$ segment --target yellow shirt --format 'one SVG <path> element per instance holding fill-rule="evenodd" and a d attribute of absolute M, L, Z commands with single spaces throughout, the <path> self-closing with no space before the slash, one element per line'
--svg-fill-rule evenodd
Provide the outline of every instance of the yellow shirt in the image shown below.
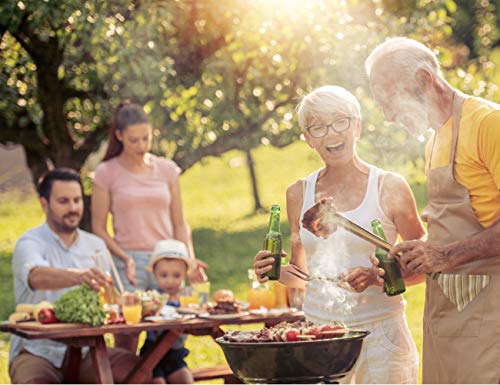
<path fill-rule="evenodd" d="M 458 140 L 455 158 L 454 174 L 455 180 L 468 189 L 472 208 L 477 218 L 483 226 L 488 227 L 500 219 L 500 106 L 480 98 L 467 98 L 463 105 L 460 122 Z M 451 145 L 452 122 L 450 118 L 436 133 L 434 148 L 431 161 L 431 169 L 449 164 Z M 434 134 L 426 145 L 426 162 L 428 170 L 429 158 L 434 141 Z"/>

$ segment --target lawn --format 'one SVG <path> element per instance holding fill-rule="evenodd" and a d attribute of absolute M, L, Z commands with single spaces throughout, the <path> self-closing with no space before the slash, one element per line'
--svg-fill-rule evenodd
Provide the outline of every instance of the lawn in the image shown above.
<path fill-rule="evenodd" d="M 210 158 L 190 169 L 181 176 L 183 203 L 186 216 L 192 228 L 197 257 L 206 261 L 209 265 L 208 273 L 212 289 L 231 288 L 244 301 L 248 281 L 246 273 L 252 262 L 255 252 L 261 248 L 268 220 L 268 213 L 254 214 L 251 185 L 244 155 L 237 151 L 232 151 L 219 158 Z M 285 188 L 297 178 L 304 176 L 321 166 L 321 161 L 302 141 L 284 149 L 264 147 L 255 150 L 254 155 L 262 203 L 268 209 L 274 202 L 282 205 L 282 229 L 285 239 L 285 248 L 289 251 L 289 228 L 286 222 L 285 199 Z M 14 191 L 0 196 L 0 288 L 2 292 L 0 311 L 0 319 L 6 319 L 13 310 L 14 306 L 10 260 L 15 241 L 26 230 L 43 222 L 43 214 L 34 193 L 20 196 Z M 187 360 L 190 367 L 210 366 L 224 361 L 222 353 L 209 337 L 188 337 L 187 346 L 192 351 Z M 422 318 L 424 295 L 423 285 L 408 288 L 406 296 L 408 303 L 407 318 L 420 352 L 422 339 Z M 8 336 L 0 333 L 0 383 L 9 383 L 7 367 Z M 421 208 L 424 191 L 419 187 L 414 187 Z"/>

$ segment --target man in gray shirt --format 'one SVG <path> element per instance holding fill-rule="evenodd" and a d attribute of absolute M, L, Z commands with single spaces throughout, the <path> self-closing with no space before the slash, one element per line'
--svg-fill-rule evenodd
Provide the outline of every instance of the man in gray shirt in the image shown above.
<path fill-rule="evenodd" d="M 41 206 L 46 215 L 46 223 L 24 233 L 16 244 L 12 261 L 16 302 L 36 304 L 45 299 L 52 303 L 67 291 L 82 284 L 86 284 L 97 292 L 100 286 L 108 285 L 104 273 L 97 268 L 94 256 L 98 253 L 106 252 L 106 246 L 100 238 L 78 228 L 83 212 L 83 190 L 80 177 L 74 170 L 62 168 L 50 171 L 41 178 L 38 185 Z M 63 372 L 64 360 L 67 349 L 66 345 L 48 339 L 38 340 L 29 340 L 13 335 L 11 341 L 9 359 L 9 373 L 12 383 L 64 383 Z M 137 357 L 132 353 L 122 349 L 107 349 L 115 382 L 123 382 L 128 370 L 135 364 Z M 90 356 L 88 353 L 81 363 L 80 383 L 96 382 Z"/>

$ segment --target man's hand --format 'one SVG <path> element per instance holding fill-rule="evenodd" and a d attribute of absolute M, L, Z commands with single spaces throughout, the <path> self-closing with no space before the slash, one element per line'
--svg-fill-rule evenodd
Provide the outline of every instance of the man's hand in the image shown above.
<path fill-rule="evenodd" d="M 263 275 L 272 270 L 272 266 L 274 262 L 274 258 L 272 257 L 266 258 L 272 253 L 268 250 L 261 250 L 255 255 L 254 260 L 254 264 L 253 264 L 258 281 L 261 283 L 267 282 L 269 279 L 268 277 Z M 287 253 L 284 251 L 282 251 L 282 257 L 286 257 Z"/>
<path fill-rule="evenodd" d="M 379 273 L 379 268 L 375 266 L 371 267 L 362 267 L 360 266 L 349 269 L 348 271 L 342 279 L 342 282 L 346 283 L 355 291 L 359 293 L 362 292 L 372 285 L 380 285 L 379 280 Z M 382 281 L 383 284 L 383 278 Z"/>
<path fill-rule="evenodd" d="M 105 274 L 95 267 L 85 270 L 79 270 L 79 284 L 87 284 L 93 291 L 100 292 L 100 287 L 104 287 L 109 285 L 107 280 Z"/>
<path fill-rule="evenodd" d="M 390 251 L 389 256 L 398 258 L 402 269 L 421 274 L 426 273 L 431 273 L 444 271 L 452 267 L 449 259 L 446 253 L 446 248 L 441 246 L 432 245 L 427 242 L 420 240 L 413 240 L 400 243 L 394 246 Z M 395 254 L 401 253 L 400 258 Z"/>

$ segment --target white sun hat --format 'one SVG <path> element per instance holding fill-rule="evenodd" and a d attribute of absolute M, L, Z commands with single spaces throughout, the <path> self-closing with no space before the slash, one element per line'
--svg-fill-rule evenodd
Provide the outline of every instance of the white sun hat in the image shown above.
<path fill-rule="evenodd" d="M 151 256 L 150 261 L 145 270 L 152 272 L 154 265 L 159 261 L 163 259 L 177 259 L 182 260 L 186 263 L 189 272 L 196 267 L 196 263 L 193 259 L 189 257 L 189 253 L 185 243 L 173 239 L 168 240 L 161 240 L 156 243 L 155 248 Z"/>

